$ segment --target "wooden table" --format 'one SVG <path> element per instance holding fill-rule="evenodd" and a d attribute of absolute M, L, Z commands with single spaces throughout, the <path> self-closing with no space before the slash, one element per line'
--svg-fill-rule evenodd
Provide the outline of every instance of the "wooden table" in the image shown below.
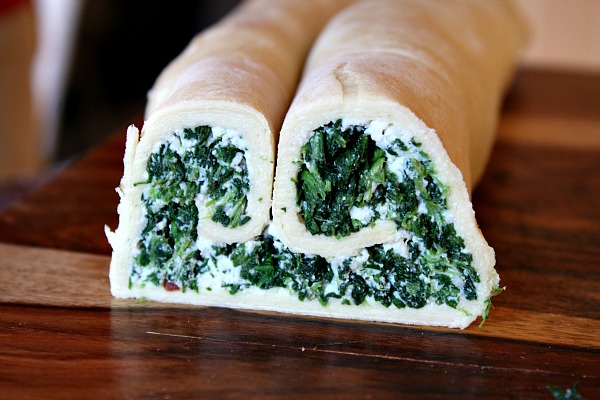
<path fill-rule="evenodd" d="M 495 298 L 489 321 L 480 329 L 476 323 L 465 331 L 332 320 L 212 308 L 198 308 L 112 299 L 109 290 L 108 271 L 110 250 L 103 233 L 103 225 L 117 226 L 115 187 L 121 177 L 125 127 L 94 150 L 62 170 L 57 176 L 0 214 L 0 398 L 265 398 L 495 398 L 552 399 L 548 384 L 565 389 L 578 382 L 578 392 L 587 399 L 600 399 L 600 75 L 578 75 L 546 71 L 520 70 L 505 105 L 498 138 L 487 173 L 474 194 L 474 205 L 483 233 L 497 252 L 497 267 L 507 291 Z"/>

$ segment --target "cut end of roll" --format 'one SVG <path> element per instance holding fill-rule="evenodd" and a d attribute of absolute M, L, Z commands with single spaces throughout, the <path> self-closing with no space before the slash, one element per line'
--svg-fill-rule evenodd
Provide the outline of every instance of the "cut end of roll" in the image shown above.
<path fill-rule="evenodd" d="M 339 273 L 349 266 L 352 271 L 349 279 L 366 283 L 367 302 L 377 308 L 378 304 L 397 304 L 397 310 L 389 310 L 390 316 L 406 323 L 428 324 L 429 319 L 441 321 L 441 314 L 454 316 L 443 325 L 463 327 L 485 312 L 485 301 L 499 281 L 493 252 L 479 231 L 461 172 L 451 161 L 436 133 L 407 109 L 398 106 L 395 119 L 368 118 L 351 111 L 337 113 L 343 116 L 316 127 L 302 124 L 308 120 L 298 119 L 296 124 L 283 124 L 280 146 L 292 146 L 286 140 L 295 141 L 295 152 L 280 152 L 273 201 L 273 223 L 270 231 L 290 250 L 323 258 Z M 350 317 L 358 310 L 339 309 Z M 297 146 L 299 136 L 307 138 L 302 146 Z M 348 110 L 356 109 L 346 104 Z"/>

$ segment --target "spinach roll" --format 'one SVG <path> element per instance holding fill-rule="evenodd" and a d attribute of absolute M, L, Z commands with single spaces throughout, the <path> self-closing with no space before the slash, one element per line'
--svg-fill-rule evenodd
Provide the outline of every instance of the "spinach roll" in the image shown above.
<path fill-rule="evenodd" d="M 142 297 L 187 302 L 198 288 L 199 272 L 205 259 L 200 250 L 204 243 L 217 243 L 224 246 L 252 240 L 261 234 L 271 219 L 270 214 L 276 144 L 282 121 L 294 94 L 306 56 L 319 32 L 330 17 L 347 4 L 349 0 L 250 0 L 243 3 L 223 20 L 196 36 L 182 53 L 164 69 L 149 92 L 142 133 L 133 125 L 127 131 L 123 178 L 117 190 L 121 198 L 118 208 L 119 226 L 115 232 L 105 230 L 113 251 L 110 271 L 111 291 L 117 297 Z"/>
<path fill-rule="evenodd" d="M 525 33 L 523 23 L 507 2 L 496 0 L 431 0 L 371 0 L 355 3 L 338 14 L 321 33 L 308 58 L 303 78 L 280 131 L 270 234 L 286 251 L 328 263 L 315 296 L 327 305 L 322 314 L 345 317 L 409 323 L 465 327 L 480 315 L 486 316 L 490 297 L 500 284 L 495 267 L 495 254 L 479 230 L 469 196 L 483 173 L 493 143 L 502 97 L 509 83 Z"/>

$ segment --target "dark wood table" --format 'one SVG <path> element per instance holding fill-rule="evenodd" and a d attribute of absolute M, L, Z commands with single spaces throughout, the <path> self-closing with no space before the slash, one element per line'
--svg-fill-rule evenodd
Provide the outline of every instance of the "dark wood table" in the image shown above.
<path fill-rule="evenodd" d="M 553 399 L 548 385 L 565 390 L 578 382 L 577 391 L 587 399 L 600 399 L 600 74 L 577 74 L 535 70 L 521 70 L 505 102 L 497 140 L 488 169 L 473 198 L 479 224 L 497 255 L 497 267 L 507 291 L 494 299 L 494 307 L 486 324 L 462 330 L 344 321 L 213 308 L 200 308 L 112 299 L 109 290 L 108 273 L 110 250 L 103 233 L 104 224 L 117 227 L 115 188 L 121 177 L 125 127 L 92 151 L 64 168 L 60 173 L 0 214 L 0 398 L 248 398 L 494 398 Z"/>

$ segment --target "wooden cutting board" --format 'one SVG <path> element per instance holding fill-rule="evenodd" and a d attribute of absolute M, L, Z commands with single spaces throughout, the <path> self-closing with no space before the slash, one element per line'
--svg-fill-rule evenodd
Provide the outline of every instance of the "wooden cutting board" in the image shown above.
<path fill-rule="evenodd" d="M 493 299 L 494 308 L 486 325 L 457 330 L 334 320 L 213 308 L 193 307 L 114 299 L 110 294 L 108 278 L 110 250 L 103 233 L 104 225 L 117 226 L 115 187 L 121 177 L 125 127 L 0 214 L 0 398 L 134 398 L 138 397 L 299 398 L 552 398 L 548 385 L 565 389 L 578 382 L 578 391 L 587 399 L 600 398 L 600 75 L 579 75 L 545 71 L 521 70 L 506 102 L 494 151 L 487 171 L 473 198 L 477 219 L 487 240 L 496 251 L 498 272 L 507 291 Z"/>

